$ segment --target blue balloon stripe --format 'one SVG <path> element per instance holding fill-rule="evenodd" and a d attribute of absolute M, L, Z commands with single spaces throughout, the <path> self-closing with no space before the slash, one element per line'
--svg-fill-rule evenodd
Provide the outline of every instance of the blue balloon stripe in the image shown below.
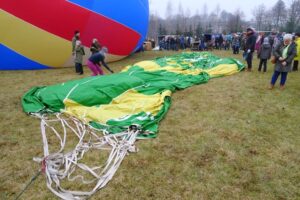
<path fill-rule="evenodd" d="M 28 70 L 45 69 L 49 69 L 49 67 L 41 64 L 30 59 L 22 55 L 21 55 L 7 47 L 1 44 L 0 45 L 0 49 L 1 61 L 0 70 Z"/>

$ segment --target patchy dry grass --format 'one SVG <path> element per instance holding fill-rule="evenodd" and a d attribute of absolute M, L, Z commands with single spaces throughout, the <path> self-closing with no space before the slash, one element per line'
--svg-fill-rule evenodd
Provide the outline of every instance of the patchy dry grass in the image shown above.
<path fill-rule="evenodd" d="M 272 91 L 267 90 L 272 71 L 270 63 L 269 70 L 265 75 L 255 71 L 251 73 L 245 72 L 228 77 L 214 79 L 205 84 L 192 87 L 174 94 L 170 111 L 160 125 L 159 135 L 157 139 L 138 141 L 139 153 L 129 155 L 122 164 L 118 172 L 106 188 L 98 192 L 92 199 L 215 199 L 300 199 L 300 73 L 289 74 L 286 90 L 281 91 L 277 88 Z M 1 118 L 0 133 L 0 199 L 13 199 L 40 167 L 31 160 L 35 156 L 42 156 L 42 144 L 39 127 L 39 121 L 31 117 L 25 115 L 22 111 L 20 103 L 21 96 L 30 88 L 37 85 L 47 85 L 79 78 L 70 67 L 62 69 L 34 71 L 0 71 L 1 83 L 0 92 Z M 40 176 L 23 196 L 23 199 L 57 199 L 47 189 L 44 176 Z M 137 54 L 119 62 L 110 65 L 115 71 L 119 71 L 123 67 L 141 60 L 172 54 L 172 52 L 146 52 L 141 54 Z M 231 52 L 215 51 L 218 56 L 232 56 Z M 89 76 L 89 71 L 85 68 L 85 76 Z M 255 65 L 259 64 L 255 59 Z"/>

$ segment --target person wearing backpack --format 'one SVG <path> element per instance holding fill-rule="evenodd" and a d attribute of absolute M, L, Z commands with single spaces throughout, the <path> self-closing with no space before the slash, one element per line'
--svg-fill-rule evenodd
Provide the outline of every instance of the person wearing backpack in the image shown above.
<path fill-rule="evenodd" d="M 258 57 L 260 60 L 258 71 L 261 72 L 262 66 L 263 64 L 264 68 L 263 66 L 263 72 L 266 72 L 267 70 L 267 61 L 271 58 L 272 48 L 269 42 L 269 38 L 267 37 L 265 37 L 263 41 L 263 44 L 261 45 L 259 50 L 258 51 Z"/>

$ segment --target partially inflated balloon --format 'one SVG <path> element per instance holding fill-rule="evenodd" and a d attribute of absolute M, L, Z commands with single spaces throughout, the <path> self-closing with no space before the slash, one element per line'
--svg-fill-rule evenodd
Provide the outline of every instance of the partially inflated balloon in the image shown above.
<path fill-rule="evenodd" d="M 90 56 L 89 47 L 94 37 L 97 38 L 101 45 L 106 46 L 109 50 L 108 61 L 114 61 L 125 57 L 133 52 L 142 44 L 147 32 L 149 13 L 149 7 L 148 0 L 131 0 L 127 1 L 113 0 L 54 0 L 50 1 L 32 0 L 0 0 L 0 53 L 1 57 L 0 70 L 28 69 L 43 69 L 53 67 L 60 67 L 73 66 L 72 47 L 72 38 L 75 30 L 80 30 L 80 39 L 85 47 L 85 60 Z"/>

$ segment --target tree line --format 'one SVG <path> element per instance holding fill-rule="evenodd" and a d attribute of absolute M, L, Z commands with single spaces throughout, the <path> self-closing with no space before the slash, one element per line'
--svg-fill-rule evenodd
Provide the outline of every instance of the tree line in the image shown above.
<path fill-rule="evenodd" d="M 256 30 L 265 31 L 269 31 L 274 30 L 284 32 L 289 32 L 291 33 L 300 31 L 300 0 L 291 0 L 288 6 L 283 0 L 279 0 L 272 6 L 268 8 L 263 4 L 259 5 L 252 10 L 252 20 L 245 20 L 245 16 L 244 12 L 238 9 L 233 12 L 229 12 L 221 9 L 219 4 L 212 12 L 208 13 L 207 4 L 204 4 L 200 11 L 198 9 L 195 14 L 191 16 L 191 11 L 188 9 L 184 10 L 182 5 L 180 2 L 176 7 L 173 3 L 173 1 L 169 0 L 167 4 L 166 12 L 166 16 L 163 18 L 156 13 L 150 13 L 150 21 L 148 35 L 149 38 L 156 38 L 160 35 L 172 34 L 173 35 L 194 35 L 199 36 L 204 33 L 228 33 L 243 32 L 249 26 L 256 28 Z"/>

